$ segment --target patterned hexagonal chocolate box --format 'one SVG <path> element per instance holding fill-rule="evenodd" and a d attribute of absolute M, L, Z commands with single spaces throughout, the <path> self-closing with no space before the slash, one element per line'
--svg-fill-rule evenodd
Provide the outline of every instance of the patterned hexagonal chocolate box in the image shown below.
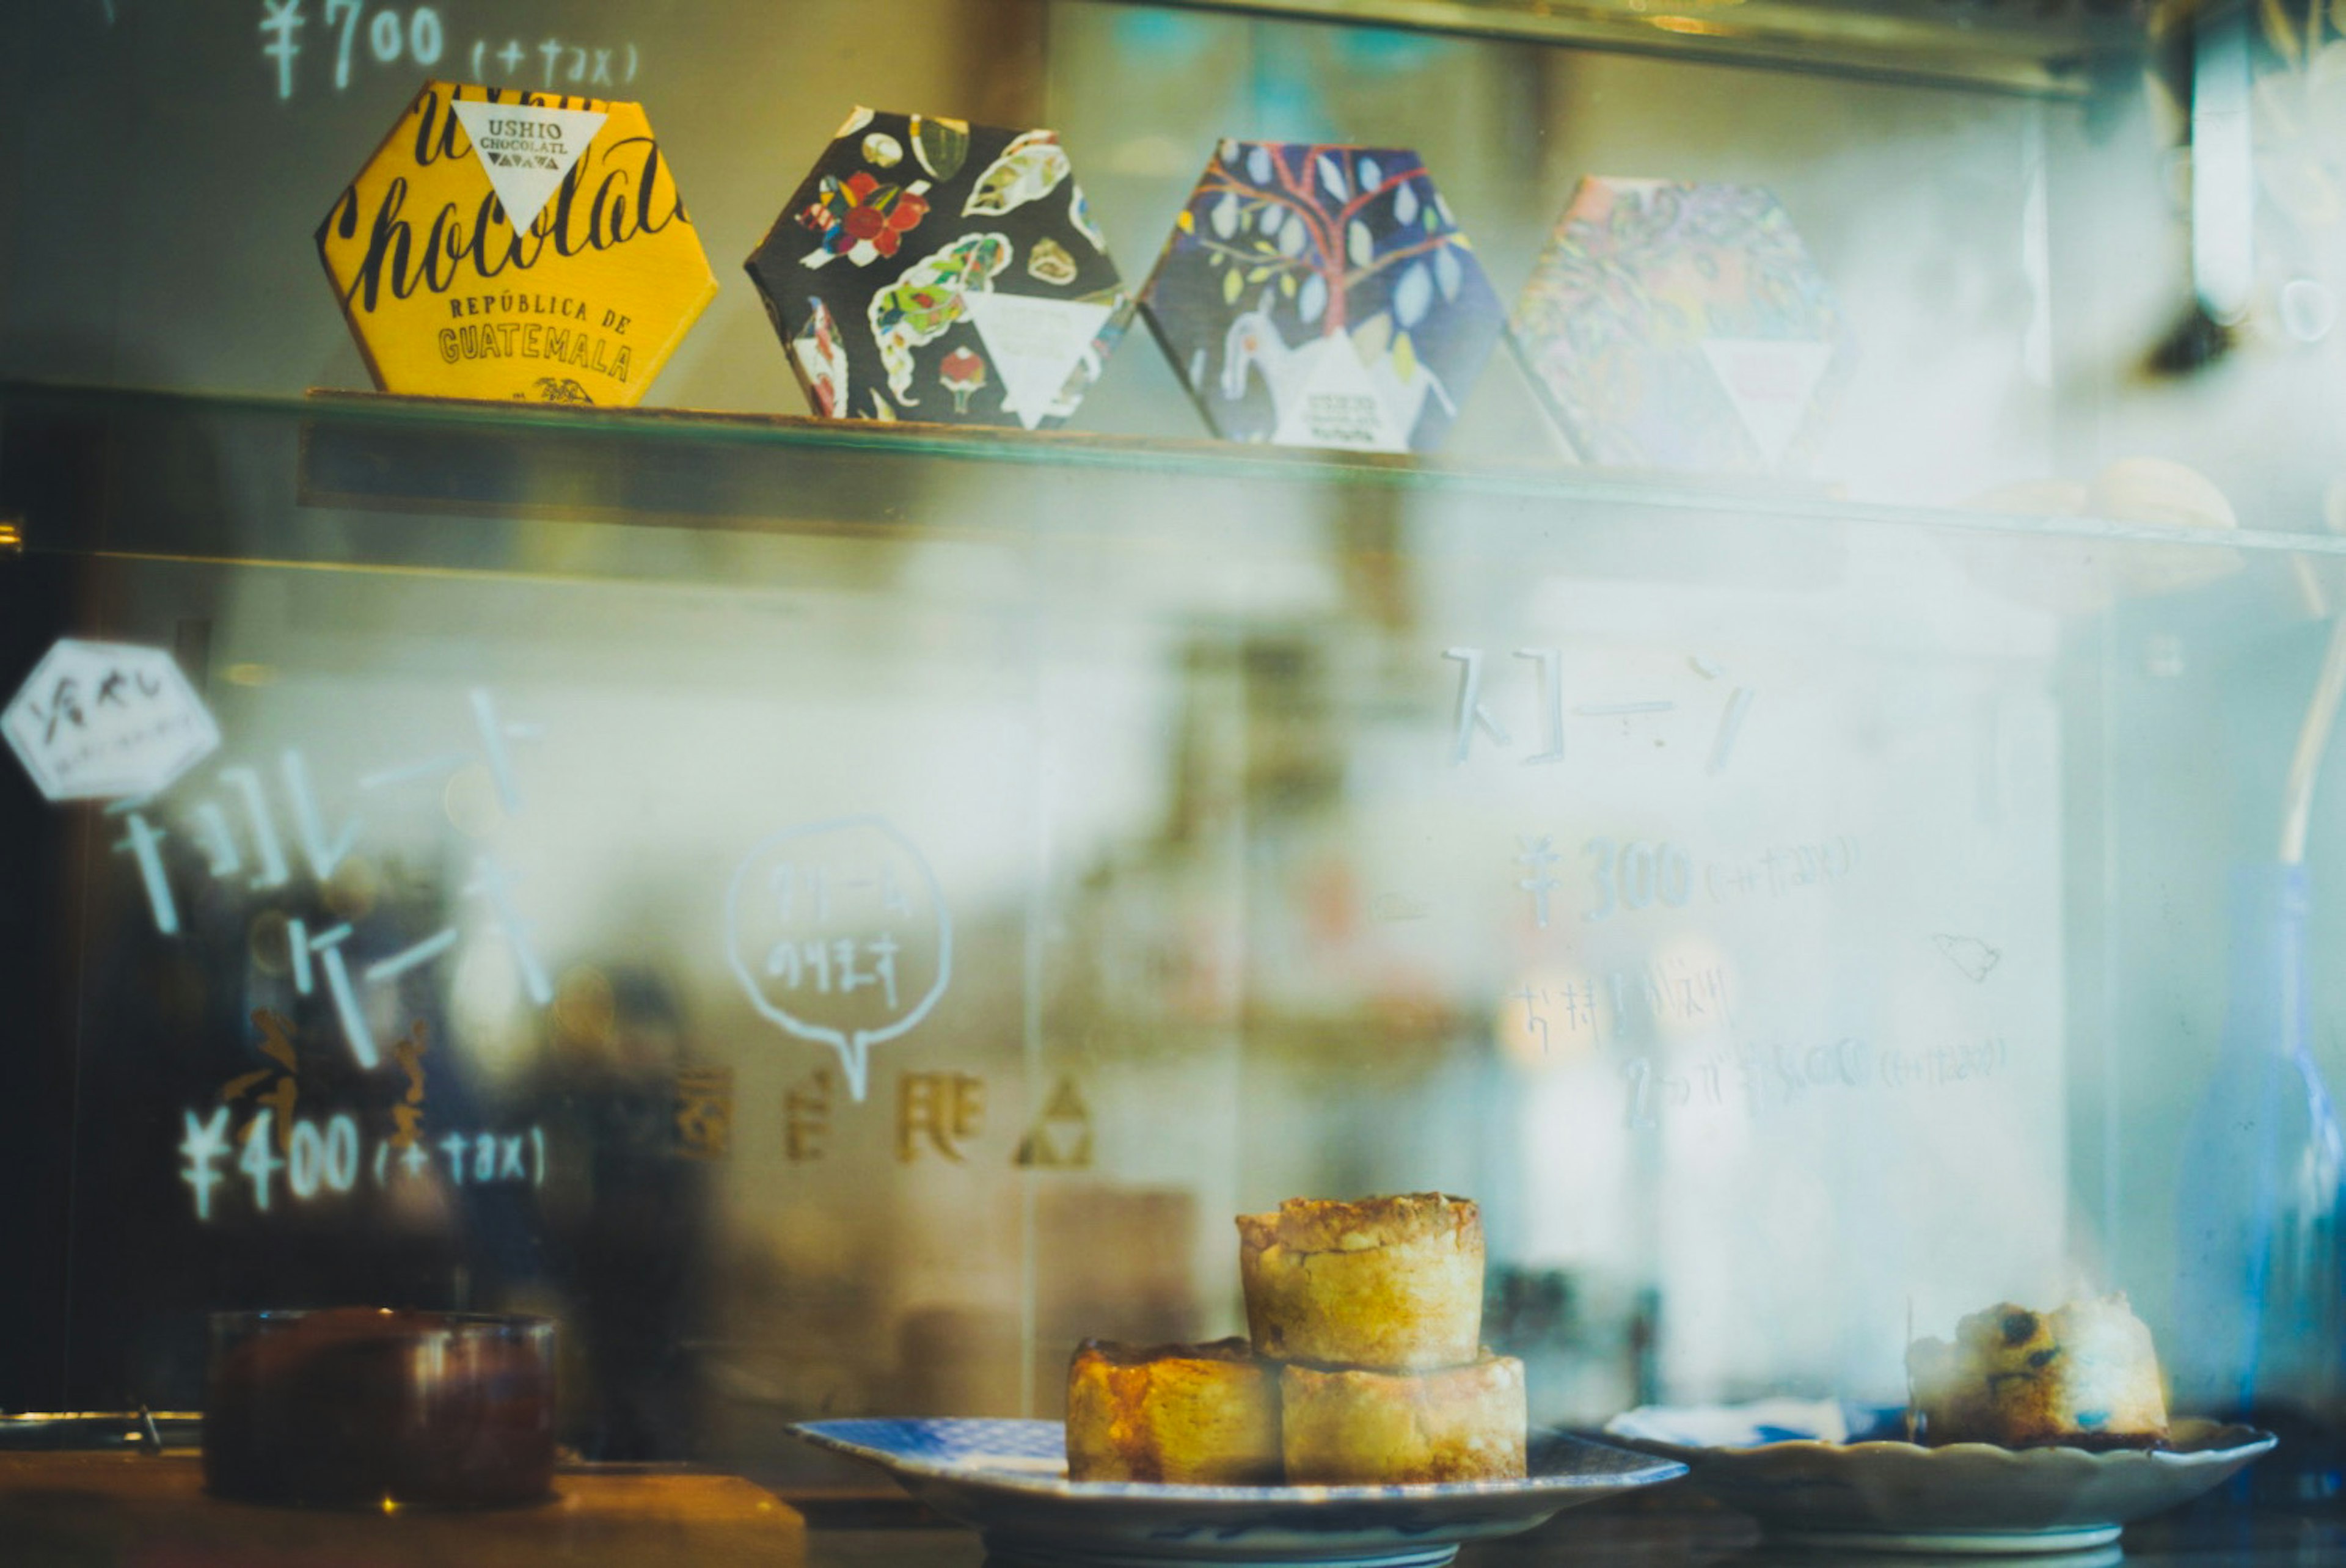
<path fill-rule="evenodd" d="M 427 84 L 335 205 L 316 236 L 321 259 L 378 388 L 402 393 L 624 405 L 636 403 L 715 293 L 717 282 L 642 107 L 635 104 L 437 82 Z"/>
<path fill-rule="evenodd" d="M 1582 181 L 1552 233 L 1510 318 L 1510 334 L 1537 392 L 1583 460 L 1596 464 L 1720 473 L 1798 473 L 1811 464 L 1853 356 L 1846 328 L 1826 282 L 1780 204 L 1764 188 L 1592 177 Z"/>
<path fill-rule="evenodd" d="M 1123 333 L 1134 309 L 1056 134 L 856 107 L 746 263 L 812 408 L 825 417 L 1049 428 L 1071 417 Z"/>
<path fill-rule="evenodd" d="M 1188 200 L 1142 297 L 1150 323 L 1210 426 L 1226 439 L 1380 451 L 1427 450 L 1443 440 L 1501 331 L 1503 311 L 1466 238 L 1419 158 L 1410 150 L 1332 145 L 1223 141 Z"/>

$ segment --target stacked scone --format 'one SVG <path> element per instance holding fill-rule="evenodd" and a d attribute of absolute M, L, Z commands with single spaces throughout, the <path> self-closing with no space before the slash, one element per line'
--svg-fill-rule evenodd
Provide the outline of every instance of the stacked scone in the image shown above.
<path fill-rule="evenodd" d="M 1525 1473 L 1526 1392 L 1521 1362 L 1484 1350 L 1480 1339 L 1484 1244 L 1474 1204 L 1435 1193 L 1345 1202 L 1291 1199 L 1274 1213 L 1239 1217 L 1241 1270 L 1251 1340 L 1137 1349 L 1086 1340 L 1072 1365 L 1067 1430 L 1072 1479 L 1372 1484 L 1519 1478 Z"/>
<path fill-rule="evenodd" d="M 1247 1340 L 1234 1338 L 1204 1344 L 1138 1347 L 1087 1339 L 1079 1346 L 1070 1369 L 1066 1434 L 1071 1480 L 1230 1485 L 1278 1484 L 1282 1476 L 1277 1369 L 1255 1357 Z"/>
<path fill-rule="evenodd" d="M 1526 1396 L 1522 1364 L 1480 1346 L 1485 1248 L 1474 1204 L 1435 1193 L 1346 1202 L 1289 1200 L 1276 1213 L 1240 1217 L 1241 1268 L 1251 1338 L 1257 1355 L 1280 1362 L 1281 1450 L 1290 1482 L 1379 1483 L 1518 1478 L 1525 1473 Z"/>

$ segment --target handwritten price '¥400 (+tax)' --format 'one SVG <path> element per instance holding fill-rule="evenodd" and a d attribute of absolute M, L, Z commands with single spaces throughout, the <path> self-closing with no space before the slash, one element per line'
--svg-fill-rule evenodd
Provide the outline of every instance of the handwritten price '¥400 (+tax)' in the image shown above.
<path fill-rule="evenodd" d="M 514 1132 L 452 1132 L 430 1142 L 380 1137 L 368 1156 L 355 1116 L 344 1112 L 322 1119 L 296 1118 L 283 1154 L 278 1153 L 274 1111 L 265 1108 L 253 1115 L 237 1137 L 230 1126 L 230 1107 L 221 1105 L 207 1117 L 185 1111 L 179 1178 L 190 1190 L 196 1219 L 209 1223 L 216 1210 L 216 1190 L 240 1175 L 248 1187 L 253 1213 L 270 1213 L 280 1176 L 286 1195 L 297 1203 L 350 1194 L 359 1186 L 363 1172 L 377 1187 L 443 1175 L 450 1186 L 513 1184 L 542 1188 L 546 1176 L 546 1143 L 541 1127 Z"/>

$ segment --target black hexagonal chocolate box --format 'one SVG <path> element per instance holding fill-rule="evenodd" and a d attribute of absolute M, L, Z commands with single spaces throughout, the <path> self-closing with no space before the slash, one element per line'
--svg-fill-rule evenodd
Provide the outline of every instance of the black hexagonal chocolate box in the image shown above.
<path fill-rule="evenodd" d="M 814 411 L 829 417 L 1049 428 L 1071 416 L 1125 331 L 1134 309 L 1056 133 L 855 108 L 747 263 Z"/>

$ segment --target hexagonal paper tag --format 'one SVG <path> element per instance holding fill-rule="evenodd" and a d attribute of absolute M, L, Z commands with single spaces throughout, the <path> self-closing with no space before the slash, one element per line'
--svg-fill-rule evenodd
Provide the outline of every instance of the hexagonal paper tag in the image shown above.
<path fill-rule="evenodd" d="M 219 731 L 205 706 L 167 650 L 144 647 L 61 638 L 34 669 L 0 718 L 0 731 L 45 796 L 55 801 L 149 795 L 168 787 L 219 744 Z"/>
<path fill-rule="evenodd" d="M 626 405 L 636 403 L 716 291 L 716 281 L 640 105 L 435 82 L 427 85 L 339 200 L 316 235 L 321 259 L 377 385 L 384 391 L 429 395 Z"/>
<path fill-rule="evenodd" d="M 1514 343 L 1543 402 L 1583 459 L 1598 464 L 1723 473 L 1797 473 L 1811 464 L 1852 356 L 1848 335 L 1829 288 L 1780 203 L 1765 189 L 1725 185 L 1595 178 L 1583 180 L 1548 240 L 1509 321 Z"/>
<path fill-rule="evenodd" d="M 1056 134 L 855 108 L 746 264 L 812 407 L 821 416 L 1044 428 L 1064 423 L 1100 373 L 1134 310 Z"/>
<path fill-rule="evenodd" d="M 1429 450 L 1442 441 L 1497 340 L 1503 312 L 1468 240 L 1416 154 L 1403 149 L 1224 140 L 1194 189 L 1142 295 L 1150 323 L 1210 426 L 1226 439 L 1378 451 Z"/>

